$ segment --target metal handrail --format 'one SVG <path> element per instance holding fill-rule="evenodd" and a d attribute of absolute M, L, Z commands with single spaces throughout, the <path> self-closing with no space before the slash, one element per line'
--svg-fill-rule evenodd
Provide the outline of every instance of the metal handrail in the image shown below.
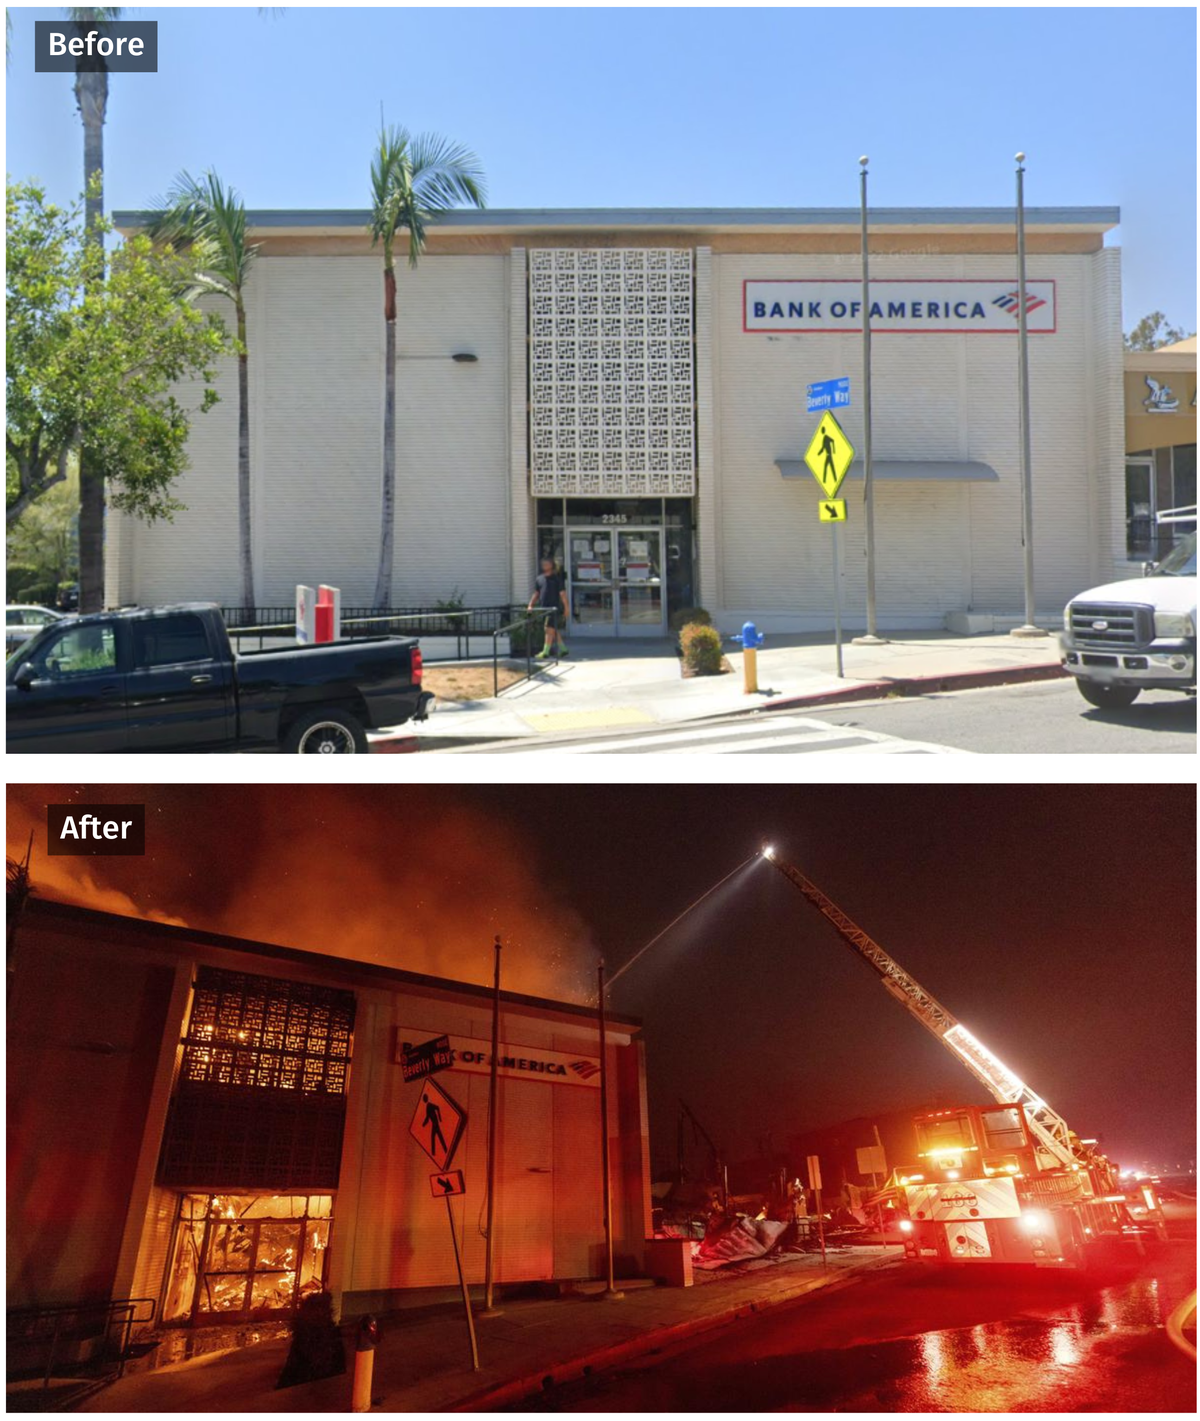
<path fill-rule="evenodd" d="M 120 1329 L 123 1333 L 118 1350 L 116 1377 L 123 1376 L 134 1324 L 151 1324 L 156 1316 L 157 1299 L 144 1297 L 114 1300 L 91 1304 L 85 1303 L 11 1309 L 7 1312 L 7 1333 L 10 1343 L 10 1367 L 11 1363 L 11 1344 L 18 1329 L 27 1337 L 38 1338 L 37 1325 L 44 1320 L 53 1322 L 42 1382 L 43 1391 L 48 1390 L 54 1367 L 55 1356 L 64 1331 L 64 1321 L 73 1318 L 80 1320 L 98 1316 L 103 1322 L 97 1335 L 102 1336 L 107 1348 L 113 1317 L 121 1317 Z M 138 1316 L 138 1309 L 144 1305 L 150 1309 L 145 1316 Z"/>
<path fill-rule="evenodd" d="M 493 690 L 494 698 L 499 696 L 498 673 L 498 640 L 501 635 L 506 635 L 519 628 L 527 631 L 534 619 L 540 616 L 543 620 L 543 634 L 544 636 L 545 619 L 550 616 L 551 608 L 526 609 L 518 619 L 492 632 Z M 530 649 L 530 636 L 525 636 L 525 659 L 526 667 L 524 676 L 510 684 L 518 685 L 531 678 L 533 673 L 533 654 Z M 510 655 L 508 659 L 512 660 L 510 644 Z"/>

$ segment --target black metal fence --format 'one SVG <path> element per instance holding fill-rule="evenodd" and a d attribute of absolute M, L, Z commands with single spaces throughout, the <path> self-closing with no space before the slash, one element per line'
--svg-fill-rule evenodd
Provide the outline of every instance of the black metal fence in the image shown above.
<path fill-rule="evenodd" d="M 67 1391 L 84 1391 L 122 1375 L 133 1344 L 133 1328 L 152 1325 L 156 1310 L 155 1299 L 135 1298 L 7 1311 L 6 1377 L 10 1385 L 7 1408 L 11 1410 L 57 1409 L 62 1399 L 52 1397 L 51 1379 L 70 1378 L 75 1385 Z M 20 1382 L 33 1383 L 29 1390 L 11 1385 Z"/>
<path fill-rule="evenodd" d="M 439 607 L 399 607 L 382 611 L 365 607 L 342 607 L 341 634 L 343 638 L 385 635 L 398 635 L 448 639 L 453 645 L 435 650 L 422 648 L 425 662 L 470 660 L 473 656 L 492 657 L 500 634 L 508 635 L 513 656 L 523 658 L 528 634 L 541 638 L 541 627 L 532 625 L 545 613 L 527 612 L 526 607 L 514 604 L 455 609 Z M 291 606 L 262 607 L 222 607 L 222 614 L 232 639 L 239 650 L 262 649 L 268 642 L 295 638 L 295 609 Z"/>

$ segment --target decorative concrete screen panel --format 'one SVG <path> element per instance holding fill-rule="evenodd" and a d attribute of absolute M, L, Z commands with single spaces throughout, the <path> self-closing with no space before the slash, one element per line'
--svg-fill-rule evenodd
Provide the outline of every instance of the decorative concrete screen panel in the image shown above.
<path fill-rule="evenodd" d="M 593 250 L 553 249 L 531 251 L 529 282 L 530 373 L 530 442 L 533 495 L 615 497 L 695 495 L 694 334 L 693 251 L 637 248 Z"/>

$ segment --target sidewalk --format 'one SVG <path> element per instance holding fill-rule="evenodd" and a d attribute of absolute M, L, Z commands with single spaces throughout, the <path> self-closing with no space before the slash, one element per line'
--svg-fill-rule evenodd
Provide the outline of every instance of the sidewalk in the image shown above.
<path fill-rule="evenodd" d="M 752 710 L 809 707 L 854 700 L 1062 677 L 1056 638 L 1023 639 L 1001 634 L 964 637 L 944 631 L 898 633 L 882 646 L 843 645 L 844 679 L 836 676 L 835 650 L 827 634 L 770 638 L 758 654 L 758 694 L 743 694 L 743 655 L 733 644 L 726 644 L 732 674 L 684 679 L 671 642 L 574 641 L 569 660 L 552 664 L 498 698 L 469 702 L 439 702 L 429 721 L 415 729 L 402 728 L 375 738 L 381 751 L 391 741 L 411 749 L 435 749 L 516 736 L 673 723 Z"/>
<path fill-rule="evenodd" d="M 512 1403 L 542 1388 L 546 1378 L 560 1381 L 615 1364 L 830 1285 L 846 1286 L 862 1271 L 893 1264 L 900 1251 L 893 1247 L 883 1255 L 877 1247 L 831 1251 L 824 1271 L 818 1255 L 789 1255 L 736 1266 L 703 1276 L 692 1288 L 632 1287 L 620 1301 L 586 1296 L 504 1303 L 502 1316 L 476 1320 L 481 1370 L 471 1371 L 465 1321 L 460 1307 L 409 1319 L 397 1314 L 382 1320 L 372 1390 L 376 1411 L 485 1410 Z M 90 1399 L 80 1410 L 159 1412 L 303 1412 L 348 1411 L 354 1355 L 352 1336 L 347 1345 L 347 1375 L 277 1391 L 274 1387 L 288 1350 L 287 1340 L 272 1341 L 125 1378 Z"/>

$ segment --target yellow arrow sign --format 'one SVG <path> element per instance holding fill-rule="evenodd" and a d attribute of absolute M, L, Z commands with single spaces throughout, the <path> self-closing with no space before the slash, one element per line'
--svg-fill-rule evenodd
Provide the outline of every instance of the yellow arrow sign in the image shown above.
<path fill-rule="evenodd" d="M 830 500 L 822 499 L 819 504 L 819 521 L 826 523 L 840 523 L 846 521 L 846 502 L 842 499 Z"/>
<path fill-rule="evenodd" d="M 827 411 L 822 417 L 805 454 L 805 463 L 821 488 L 827 500 L 834 498 L 854 458 L 855 450 L 833 415 Z"/>

